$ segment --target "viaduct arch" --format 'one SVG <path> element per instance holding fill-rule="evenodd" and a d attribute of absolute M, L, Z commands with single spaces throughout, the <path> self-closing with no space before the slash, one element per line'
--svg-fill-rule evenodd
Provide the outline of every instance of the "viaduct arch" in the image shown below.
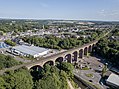
<path fill-rule="evenodd" d="M 23 64 L 11 67 L 12 68 L 8 68 L 1 70 L 0 69 L 0 74 L 2 74 L 6 71 L 14 70 L 18 69 L 22 67 L 26 67 L 28 70 L 36 68 L 34 69 L 39 70 L 41 69 L 39 68 L 43 68 L 43 67 L 48 61 L 52 61 L 52 63 L 54 66 L 56 62 L 60 62 L 65 61 L 67 62 L 66 58 L 64 57 L 68 54 L 70 54 L 71 59 L 70 63 L 79 61 L 75 59 L 79 59 L 77 58 L 83 59 L 84 57 L 84 48 L 86 50 L 85 48 L 87 47 L 87 52 L 89 52 L 89 48 L 91 53 L 93 47 L 95 47 L 95 46 L 98 41 L 99 40 L 94 40 L 96 41 L 93 41 L 87 44 L 83 45 L 82 46 L 71 49 L 68 50 L 57 54 L 54 54 L 54 55 L 43 58 L 39 58 L 41 59 L 36 61 Z M 75 58 L 74 56 L 75 54 Z"/>
<path fill-rule="evenodd" d="M 78 47 L 71 49 L 67 51 L 52 55 L 52 56 L 44 58 L 41 59 L 33 62 L 27 63 L 20 65 L 9 68 L 2 70 L 0 70 L 0 74 L 3 74 L 5 71 L 10 70 L 14 70 L 18 69 L 22 67 L 25 67 L 29 69 L 37 65 L 38 66 L 43 67 L 44 64 L 48 61 L 53 61 L 54 65 L 56 60 L 57 62 L 59 59 L 57 58 L 61 58 L 63 62 L 64 61 L 68 61 L 63 59 L 65 58 L 64 57 L 68 54 L 74 55 L 73 54 L 76 50 L 78 54 L 77 53 L 78 57 L 77 55 L 74 59 L 77 57 L 81 58 L 82 60 L 84 56 L 84 50 L 85 49 L 86 53 L 87 52 L 92 52 L 92 48 L 95 47 L 96 44 L 100 38 L 104 37 L 110 33 L 112 31 L 114 31 L 112 30 L 116 27 L 114 26 L 113 26 L 110 31 L 109 31 L 105 34 L 103 34 L 105 35 L 101 37 L 96 40 L 86 44 L 80 47 Z M 85 48 L 88 47 L 87 48 L 86 50 Z M 72 59 L 72 56 L 71 57 Z"/>
<path fill-rule="evenodd" d="M 31 63 L 26 64 L 25 67 L 27 67 L 29 69 L 33 68 L 31 67 L 38 65 L 36 66 L 40 65 L 42 67 L 46 64 L 55 65 L 56 62 L 61 62 L 65 61 L 66 62 L 73 63 L 78 61 L 78 58 L 83 59 L 85 55 L 86 57 L 88 53 L 92 52 L 92 48 L 95 46 L 98 41 L 93 41 L 93 42 L 83 45 L 84 46 L 74 48 L 67 51 L 61 52 L 62 53 L 55 54 L 51 56 L 43 58 L 39 60 L 35 61 Z"/>

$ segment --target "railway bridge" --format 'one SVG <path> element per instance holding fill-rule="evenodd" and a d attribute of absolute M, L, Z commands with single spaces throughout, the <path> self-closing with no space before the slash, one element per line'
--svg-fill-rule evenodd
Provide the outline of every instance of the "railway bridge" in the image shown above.
<path fill-rule="evenodd" d="M 83 46 L 73 48 L 66 51 L 55 54 L 52 55 L 44 58 L 38 58 L 40 59 L 33 62 L 25 63 L 20 65 L 14 66 L 10 68 L 6 68 L 2 70 L 0 70 L 0 74 L 2 75 L 5 71 L 16 70 L 22 67 L 26 67 L 28 70 L 32 69 L 43 68 L 43 67 L 45 64 L 54 65 L 57 63 L 55 62 L 63 62 L 63 61 L 65 62 L 74 63 L 78 62 L 78 59 L 83 59 L 85 55 L 86 56 L 89 55 L 87 54 L 92 52 L 92 48 L 97 45 L 95 44 L 99 41 L 98 40 L 94 40 L 96 41 L 93 41 L 89 43 L 82 45 Z"/>
<path fill-rule="evenodd" d="M 89 43 L 88 43 L 82 46 L 71 49 L 63 52 L 52 55 L 38 60 L 30 63 L 25 64 L 24 66 L 28 68 L 29 69 L 31 69 L 33 67 L 39 67 L 37 66 L 43 67 L 45 64 L 54 65 L 57 63 L 55 62 L 63 62 L 63 61 L 71 63 L 78 62 L 78 59 L 83 59 L 86 54 L 87 57 L 88 53 L 91 53 L 92 52 L 92 48 L 95 46 L 98 41 L 94 41 Z"/>
<path fill-rule="evenodd" d="M 88 53 L 92 52 L 92 49 L 95 45 L 96 47 L 96 44 L 98 41 L 99 40 L 107 35 L 116 27 L 112 27 L 112 29 L 105 34 L 103 35 L 105 36 L 103 36 L 98 39 L 91 42 L 83 45 L 79 47 L 76 47 L 72 49 L 70 49 L 66 51 L 52 55 L 44 58 L 38 58 L 40 59 L 33 62 L 27 63 L 20 65 L 14 66 L 10 68 L 7 68 L 3 70 L 0 70 L 0 74 L 3 74 L 5 71 L 14 70 L 18 69 L 22 67 L 27 67 L 25 68 L 30 69 L 34 67 L 42 67 L 46 64 L 55 65 L 57 61 L 58 62 L 62 62 L 65 61 L 70 63 L 77 62 L 78 62 L 79 57 L 81 59 L 83 59 L 85 55 L 88 55 Z"/>

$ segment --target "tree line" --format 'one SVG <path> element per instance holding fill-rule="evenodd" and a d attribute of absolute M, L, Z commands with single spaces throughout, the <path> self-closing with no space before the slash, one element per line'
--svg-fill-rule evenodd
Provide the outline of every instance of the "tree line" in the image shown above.
<path fill-rule="evenodd" d="M 16 61 L 14 58 L 8 55 L 8 56 L 1 54 L 0 55 L 0 69 L 7 68 L 17 65 L 21 64 L 21 62 Z"/>
<path fill-rule="evenodd" d="M 118 40 L 110 38 L 113 36 L 117 35 L 115 36 L 119 36 L 119 35 L 116 34 L 118 34 L 118 30 L 114 30 L 111 34 L 111 37 L 102 38 L 102 39 L 99 40 L 96 47 L 95 47 L 93 51 L 94 51 L 94 53 L 99 55 L 100 56 L 104 58 L 109 62 L 110 62 L 114 65 L 119 65 L 119 40 L 117 39 Z"/>
<path fill-rule="evenodd" d="M 16 43 L 9 39 L 4 41 L 6 42 L 5 43 L 11 46 L 15 46 L 16 44 Z"/>
<path fill-rule="evenodd" d="M 54 49 L 60 49 L 58 50 L 63 49 L 69 49 L 75 47 L 80 46 L 86 43 L 90 42 L 90 39 L 86 38 L 88 39 L 85 39 L 81 38 L 83 39 L 73 38 L 67 38 L 69 37 L 65 38 L 59 38 L 54 36 L 50 36 L 43 38 L 44 37 L 31 36 L 33 37 L 28 37 L 22 38 L 24 41 L 30 44 L 34 44 L 36 46 L 44 47 Z"/>
<path fill-rule="evenodd" d="M 12 71 L 8 71 L 4 73 L 4 74 L 0 76 L 0 89 L 69 89 L 68 82 L 67 84 L 67 79 L 70 79 L 70 81 L 73 77 L 73 68 L 74 68 L 72 64 L 64 62 L 61 63 L 55 66 L 51 66 L 48 64 L 45 65 L 42 69 L 38 70 L 38 68 L 36 69 L 27 70 L 24 66 L 24 68 L 22 68 Z"/>

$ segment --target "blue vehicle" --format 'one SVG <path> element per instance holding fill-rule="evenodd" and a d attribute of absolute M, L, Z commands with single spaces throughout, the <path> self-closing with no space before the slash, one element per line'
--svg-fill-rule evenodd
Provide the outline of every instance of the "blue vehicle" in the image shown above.
<path fill-rule="evenodd" d="M 0 42 L 0 48 L 6 48 L 10 47 L 10 46 L 3 42 Z"/>

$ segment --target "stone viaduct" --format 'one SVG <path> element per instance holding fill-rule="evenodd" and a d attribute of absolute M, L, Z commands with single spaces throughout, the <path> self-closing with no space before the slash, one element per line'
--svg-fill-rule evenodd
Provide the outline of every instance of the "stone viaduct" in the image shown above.
<path fill-rule="evenodd" d="M 71 63 L 77 62 L 78 60 L 78 58 L 83 59 L 84 57 L 84 55 L 88 55 L 88 53 L 92 52 L 92 48 L 95 46 L 98 41 L 94 41 L 92 42 L 91 42 L 82 46 L 71 49 L 60 53 L 55 54 L 51 56 L 43 58 L 33 62 L 25 64 L 24 66 L 28 68 L 29 69 L 33 67 L 38 67 L 38 66 L 42 67 L 46 64 L 55 65 L 56 62 L 60 62 L 65 61 Z"/>
<path fill-rule="evenodd" d="M 0 74 L 3 74 L 5 71 L 14 70 L 18 69 L 22 67 L 26 67 L 26 68 L 30 69 L 34 67 L 38 68 L 36 67 L 43 67 L 46 63 L 47 65 L 47 63 L 51 65 L 55 65 L 56 62 L 60 62 L 65 61 L 71 63 L 78 62 L 78 58 L 83 59 L 84 57 L 84 55 L 86 55 L 91 52 L 92 52 L 92 48 L 95 46 L 99 39 L 104 37 L 114 29 L 114 27 L 112 27 L 112 29 L 105 34 L 103 34 L 105 35 L 101 37 L 96 40 L 89 43 L 83 45 L 79 47 L 76 47 L 72 49 L 59 53 L 53 55 L 43 58 L 39 58 L 39 60 L 33 62 L 27 63 L 20 65 L 14 66 L 10 68 L 7 68 L 3 70 L 0 70 Z"/>
<path fill-rule="evenodd" d="M 20 65 L 14 66 L 10 68 L 6 68 L 2 70 L 0 70 L 0 75 L 2 75 L 5 71 L 16 70 L 22 67 L 26 67 L 28 70 L 31 69 L 35 69 L 36 70 L 40 68 L 44 68 L 42 67 L 46 64 L 55 65 L 56 62 L 60 62 L 65 61 L 70 63 L 74 63 L 78 62 L 78 59 L 83 59 L 85 55 L 86 55 L 91 52 L 92 52 L 92 48 L 95 46 L 98 41 L 98 40 L 94 41 L 93 41 L 89 43 L 83 45 L 79 47 L 76 47 L 72 49 L 70 49 L 66 51 L 55 54 L 44 58 L 38 58 L 40 59 L 33 62 L 25 63 Z"/>

